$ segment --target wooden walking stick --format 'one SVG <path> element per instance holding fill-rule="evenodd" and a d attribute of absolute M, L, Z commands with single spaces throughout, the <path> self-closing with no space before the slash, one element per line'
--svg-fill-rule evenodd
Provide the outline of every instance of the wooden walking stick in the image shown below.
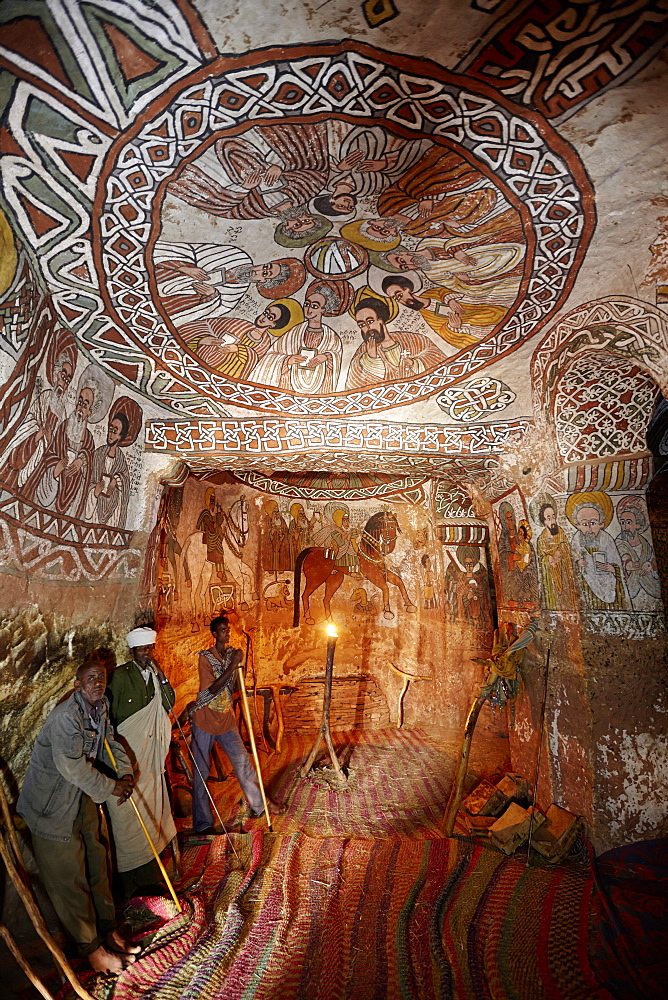
<path fill-rule="evenodd" d="M 262 778 L 260 764 L 256 746 L 248 701 L 245 688 L 245 680 L 242 666 L 240 665 L 237 669 L 245 720 L 248 728 L 252 754 L 256 770 L 266 818 L 269 830 L 273 833 L 270 815 Z"/>
<path fill-rule="evenodd" d="M 139 823 L 161 872 L 169 892 L 174 902 L 178 912 L 182 912 L 182 907 L 176 895 L 175 891 L 144 821 L 134 800 L 131 794 L 128 800 L 133 808 Z M 116 761 L 107 738 L 105 737 L 104 742 L 105 748 L 112 764 L 118 775 L 118 770 Z"/>
<path fill-rule="evenodd" d="M 46 1000 L 56 1000 L 53 996 L 46 988 L 35 974 L 21 952 L 16 942 L 8 928 L 4 925 L 0 924 L 0 937 L 2 937 L 8 949 L 28 980 L 41 995 Z"/>
<path fill-rule="evenodd" d="M 11 845 L 11 851 L 7 844 L 4 835 L 0 835 L 0 854 L 10 877 L 37 933 L 51 954 L 56 964 L 80 1000 L 95 1000 L 82 986 L 62 950 L 49 932 L 31 887 L 29 878 L 24 866 L 3 784 L 0 780 L 0 806 L 4 826 Z"/>

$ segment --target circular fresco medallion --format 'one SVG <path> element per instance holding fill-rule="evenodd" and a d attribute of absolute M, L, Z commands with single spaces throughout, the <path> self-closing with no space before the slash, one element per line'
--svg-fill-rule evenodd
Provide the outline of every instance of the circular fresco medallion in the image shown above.
<path fill-rule="evenodd" d="M 142 389 L 154 379 L 181 409 L 204 413 L 217 402 L 287 415 L 354 416 L 417 402 L 478 372 L 535 333 L 566 298 L 594 225 L 586 179 L 576 156 L 537 115 L 480 92 L 482 85 L 425 63 L 346 44 L 275 50 L 212 64 L 185 81 L 169 105 L 157 108 L 115 145 L 103 183 L 103 202 L 96 234 L 96 260 L 106 277 L 107 310 L 112 323 L 102 339 L 128 349 L 125 360 L 99 359 L 126 378 L 133 363 Z"/>

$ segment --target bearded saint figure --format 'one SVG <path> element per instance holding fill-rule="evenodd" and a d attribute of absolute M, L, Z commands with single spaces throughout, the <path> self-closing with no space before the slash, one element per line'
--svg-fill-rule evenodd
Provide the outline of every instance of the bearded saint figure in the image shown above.
<path fill-rule="evenodd" d="M 538 520 L 543 526 L 543 530 L 537 540 L 536 547 L 540 578 L 542 601 L 545 608 L 552 610 L 573 610 L 577 608 L 577 592 L 572 567 L 569 541 L 565 533 L 557 522 L 556 503 L 553 498 L 545 495 L 538 509 Z"/>
<path fill-rule="evenodd" d="M 45 375 L 50 387 L 37 392 L 12 438 L 12 446 L 0 472 L 0 479 L 11 489 L 18 489 L 22 492 L 29 478 L 42 459 L 53 438 L 56 428 L 65 415 L 65 395 L 74 375 L 77 358 L 75 342 L 68 330 L 57 329 L 51 338 L 45 366 Z"/>
<path fill-rule="evenodd" d="M 79 381 L 77 401 L 74 412 L 60 423 L 48 448 L 25 484 L 23 492 L 37 505 L 74 518 L 83 518 L 89 489 L 94 451 L 94 441 L 88 425 L 99 422 L 108 410 L 114 388 L 111 378 L 91 363 L 83 372 Z"/>
<path fill-rule="evenodd" d="M 250 220 L 278 215 L 305 204 L 326 185 L 329 172 L 329 159 L 326 123 L 300 125 L 286 124 L 265 126 L 255 129 L 252 141 L 242 136 L 219 139 L 213 146 L 213 158 L 207 159 L 207 152 L 198 161 L 203 165 L 191 164 L 184 167 L 177 179 L 169 184 L 169 192 L 194 207 L 225 218 Z"/>
<path fill-rule="evenodd" d="M 643 499 L 637 495 L 628 495 L 617 503 L 616 515 L 621 529 L 615 540 L 617 549 L 622 561 L 626 583 L 633 608 L 637 611 L 657 611 L 661 605 L 661 587 L 655 553 L 651 542 L 643 533 L 649 525 L 646 509 Z"/>
<path fill-rule="evenodd" d="M 379 297 L 369 289 L 362 289 L 358 294 L 357 300 L 352 309 L 362 336 L 362 343 L 351 360 L 346 383 L 347 389 L 356 389 L 394 379 L 407 379 L 436 367 L 446 360 L 446 355 L 424 335 L 407 331 L 389 331 L 387 325 L 392 315 L 392 308 L 397 308 L 393 300 Z"/>
<path fill-rule="evenodd" d="M 86 519 L 119 528 L 125 527 L 130 490 L 130 473 L 123 449 L 134 443 L 140 431 L 142 422 L 142 411 L 138 404 L 129 397 L 123 396 L 114 402 L 111 408 L 108 425 L 106 443 L 94 450 L 91 471 L 91 486 L 86 509 Z"/>

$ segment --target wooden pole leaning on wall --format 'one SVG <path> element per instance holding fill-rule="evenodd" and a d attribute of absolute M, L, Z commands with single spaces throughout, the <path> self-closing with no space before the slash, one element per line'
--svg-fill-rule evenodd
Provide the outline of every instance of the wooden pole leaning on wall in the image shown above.
<path fill-rule="evenodd" d="M 4 829 L 0 833 L 0 853 L 10 878 L 24 906 L 37 933 L 51 954 L 55 963 L 80 1000 L 95 1000 L 92 996 L 82 987 L 65 955 L 49 931 L 33 892 L 28 874 L 26 870 L 10 812 L 3 783 L 0 780 L 0 809 L 2 813 L 2 825 Z M 11 946 L 5 935 L 6 942 L 12 951 Z M 42 988 L 42 995 L 48 997 Z"/>
<path fill-rule="evenodd" d="M 534 638 L 540 627 L 540 618 L 532 618 L 517 638 L 511 641 L 504 629 L 508 626 L 502 625 L 496 630 L 492 655 L 485 660 L 475 657 L 470 659 L 486 666 L 488 673 L 468 714 L 465 726 L 461 752 L 456 774 L 443 821 L 444 834 L 448 837 L 452 836 L 457 815 L 461 804 L 470 751 L 471 743 L 480 711 L 485 701 L 493 695 L 494 689 L 501 685 L 507 690 L 509 684 L 516 684 L 525 649 Z"/>
<path fill-rule="evenodd" d="M 327 625 L 327 632 L 328 636 L 322 720 L 319 731 L 309 757 L 299 773 L 302 778 L 306 778 L 316 759 L 320 747 L 321 739 L 325 742 L 335 771 L 337 784 L 342 788 L 347 784 L 347 779 L 337 759 L 331 736 L 330 725 L 330 718 L 333 672 L 334 655 L 338 636 L 334 625 Z"/>
<path fill-rule="evenodd" d="M 241 696 L 245 720 L 248 728 L 249 736 L 254 763 L 256 770 L 260 790 L 264 807 L 264 812 L 269 830 L 273 832 L 269 810 L 262 777 L 260 763 L 256 745 L 248 700 L 245 687 L 245 680 L 243 666 L 241 665 L 237 668 L 238 672 L 238 680 Z"/>
<path fill-rule="evenodd" d="M 181 912 L 183 908 L 180 903 L 159 854 L 133 797 L 131 794 L 128 800 L 133 808 L 138 821 L 148 843 L 160 870 L 168 890 L 176 906 L 177 913 Z M 112 765 L 118 774 L 117 764 L 106 736 L 104 740 L 104 745 Z"/>
<path fill-rule="evenodd" d="M 445 835 L 448 837 L 452 836 L 456 819 L 461 803 L 463 795 L 463 787 L 468 765 L 471 744 L 478 717 L 487 696 L 480 693 L 470 708 L 465 725 L 464 734 L 456 775 L 446 809 L 443 825 Z"/>

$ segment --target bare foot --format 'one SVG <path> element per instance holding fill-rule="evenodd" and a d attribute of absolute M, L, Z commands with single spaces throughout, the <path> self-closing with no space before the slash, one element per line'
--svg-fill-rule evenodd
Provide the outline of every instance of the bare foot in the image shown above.
<path fill-rule="evenodd" d="M 128 963 L 126 959 L 135 960 L 129 956 L 123 956 L 110 952 L 104 945 L 100 945 L 95 951 L 88 955 L 88 961 L 94 971 L 104 975 L 117 976 L 121 974 Z"/>
<path fill-rule="evenodd" d="M 121 953 L 122 956 L 127 955 L 137 955 L 142 951 L 141 946 L 130 942 L 123 936 L 119 928 L 116 928 L 107 935 L 107 944 L 112 952 Z"/>

